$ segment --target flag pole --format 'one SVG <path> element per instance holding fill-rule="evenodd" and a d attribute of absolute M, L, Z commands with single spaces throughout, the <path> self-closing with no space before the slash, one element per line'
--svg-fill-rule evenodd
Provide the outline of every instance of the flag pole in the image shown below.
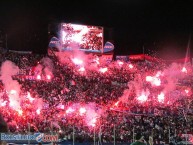
<path fill-rule="evenodd" d="M 30 131 L 31 130 L 30 127 L 30 123 L 28 121 L 28 134 L 30 135 L 31 134 Z M 28 145 L 30 145 L 30 140 L 28 140 Z"/>
<path fill-rule="evenodd" d="M 115 123 L 114 126 L 114 131 L 113 129 L 114 135 L 114 145 L 116 144 L 116 138 L 115 127 Z"/>
<path fill-rule="evenodd" d="M 143 44 L 143 52 L 144 62 L 145 60 L 145 49 Z"/>
<path fill-rule="evenodd" d="M 192 60 L 191 59 L 190 49 L 191 39 L 191 33 L 189 36 L 188 43 L 186 51 L 186 53 L 184 65 L 187 63 L 188 59 Z"/>
<path fill-rule="evenodd" d="M 145 54 L 145 49 L 143 44 L 143 54 Z"/>
<path fill-rule="evenodd" d="M 74 124 L 73 127 L 73 145 L 75 145 L 75 133 Z"/>
<path fill-rule="evenodd" d="M 133 142 L 135 142 L 135 129 L 133 127 Z"/>
<path fill-rule="evenodd" d="M 94 127 L 94 145 L 96 145 L 96 142 L 95 133 L 96 135 L 95 130 L 95 125 Z"/>
<path fill-rule="evenodd" d="M 53 123 L 51 119 L 51 135 L 53 135 Z M 51 144 L 53 145 L 54 144 L 52 140 Z"/>
<path fill-rule="evenodd" d="M 99 136 L 99 145 L 102 144 L 101 137 L 102 132 L 101 127 L 100 125 Z"/>
<path fill-rule="evenodd" d="M 168 137 L 169 139 L 169 144 L 170 142 L 170 127 L 169 129 Z"/>
<path fill-rule="evenodd" d="M 188 138 L 187 131 L 187 127 L 186 129 L 186 145 L 187 145 Z"/>

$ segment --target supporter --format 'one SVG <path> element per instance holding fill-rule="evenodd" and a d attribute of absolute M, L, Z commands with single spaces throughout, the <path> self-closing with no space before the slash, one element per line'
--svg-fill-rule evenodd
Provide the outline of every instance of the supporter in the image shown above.
<path fill-rule="evenodd" d="M 146 145 L 147 143 L 144 138 L 144 137 L 141 133 L 137 132 L 139 133 L 136 133 L 135 139 L 137 140 L 130 145 Z M 152 145 L 153 145 L 153 141 L 152 137 L 149 137 L 149 144 Z"/>
<path fill-rule="evenodd" d="M 0 134 L 3 133 L 7 133 L 8 132 L 8 128 L 7 124 L 4 119 L 2 115 L 0 113 Z M 0 145 L 6 145 L 7 143 L 5 141 L 1 140 L 1 137 L 0 140 Z"/>
<path fill-rule="evenodd" d="M 8 128 L 7 124 L 4 119 L 2 115 L 0 113 L 0 132 L 3 133 L 8 132 Z"/>
<path fill-rule="evenodd" d="M 68 114 L 66 110 L 70 107 L 89 106 L 96 108 L 89 113 L 92 115 L 97 111 L 102 110 L 96 122 L 98 123 L 95 128 L 96 134 L 100 133 L 101 142 L 113 142 L 114 126 L 116 131 L 115 136 L 117 142 L 132 142 L 134 132 L 141 132 L 146 140 L 151 136 L 153 131 L 154 144 L 169 143 L 169 136 L 178 141 L 183 140 L 182 135 L 185 129 L 189 132 L 193 132 L 193 123 L 189 113 L 193 112 L 192 96 L 192 87 L 191 82 L 192 75 L 188 74 L 185 78 L 180 74 L 177 79 L 170 75 L 170 80 L 160 73 L 161 85 L 153 88 L 150 82 L 145 81 L 147 75 L 156 76 L 158 71 L 164 72 L 166 74 L 170 71 L 169 66 L 161 64 L 152 64 L 145 62 L 134 62 L 125 63 L 121 66 L 114 62 L 107 64 L 103 61 L 99 64 L 88 63 L 85 67 L 85 71 L 80 71 L 80 66 L 73 63 L 70 58 L 65 59 L 61 62 L 56 56 L 43 56 L 32 54 L 16 54 L 11 52 L 3 55 L 1 64 L 6 60 L 10 60 L 18 66 L 26 71 L 22 76 L 32 75 L 33 79 L 21 78 L 18 76 L 12 78 L 18 81 L 20 86 L 20 95 L 24 96 L 21 100 L 21 110 L 16 109 L 17 106 L 10 106 L 9 93 L 7 92 L 5 82 L 1 81 L 0 85 L 0 89 L 2 93 L 0 99 L 0 109 L 8 125 L 10 132 L 17 133 L 19 132 L 24 133 L 28 132 L 29 123 L 32 131 L 36 131 L 50 133 L 50 131 L 60 134 L 61 139 L 72 141 L 73 135 L 73 126 L 75 130 L 74 134 L 77 141 L 93 141 L 93 135 L 94 133 L 93 126 L 88 126 L 85 116 L 78 114 L 79 110 Z M 145 102 L 138 100 L 142 88 L 148 90 L 150 94 Z M 164 96 L 167 102 L 160 102 L 157 98 L 161 91 L 169 90 Z M 108 71 L 104 72 L 99 71 L 100 68 L 108 68 Z M 41 58 L 47 58 L 50 63 L 45 63 Z M 135 67 L 132 69 L 127 66 L 131 63 Z M 50 79 L 47 79 L 46 75 L 51 72 Z M 41 78 L 37 79 L 37 74 L 41 74 Z M 172 86 L 167 86 L 169 80 Z M 32 67 L 37 68 L 32 71 Z M 176 86 L 173 86 L 173 80 Z"/>

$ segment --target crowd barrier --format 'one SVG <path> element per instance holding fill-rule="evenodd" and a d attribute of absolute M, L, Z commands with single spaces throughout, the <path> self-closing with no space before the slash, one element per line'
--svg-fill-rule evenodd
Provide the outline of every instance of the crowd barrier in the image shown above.
<path fill-rule="evenodd" d="M 114 142 L 108 143 L 101 143 L 97 142 L 94 144 L 94 142 L 81 142 L 83 143 L 78 142 L 74 142 L 74 144 L 73 143 L 72 141 L 62 141 L 64 142 L 59 142 L 55 144 L 51 143 L 42 143 L 42 145 L 130 145 L 132 144 L 128 142 L 129 143 L 116 143 L 114 144 Z M 38 142 L 34 141 L 29 141 L 31 142 L 25 141 L 8 141 L 6 142 L 10 145 L 39 145 Z M 185 143 L 179 143 L 176 145 L 185 145 Z M 156 145 L 168 145 L 166 144 L 153 144 Z M 193 145 L 193 144 L 187 144 L 189 145 Z"/>

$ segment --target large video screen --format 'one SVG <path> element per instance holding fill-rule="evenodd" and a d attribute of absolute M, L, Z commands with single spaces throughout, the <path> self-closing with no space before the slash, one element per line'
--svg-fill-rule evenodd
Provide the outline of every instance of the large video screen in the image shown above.
<path fill-rule="evenodd" d="M 84 51 L 93 52 L 102 52 L 103 50 L 103 27 L 97 26 L 82 25 L 78 24 L 65 23 L 61 23 L 60 34 L 60 40 L 62 43 L 62 49 L 65 50 L 70 50 L 77 49 L 77 48 Z"/>

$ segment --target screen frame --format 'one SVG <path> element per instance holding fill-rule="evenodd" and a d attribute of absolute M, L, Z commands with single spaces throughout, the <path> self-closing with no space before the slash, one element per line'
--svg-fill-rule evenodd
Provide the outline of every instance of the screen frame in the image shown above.
<path fill-rule="evenodd" d="M 59 37 L 60 41 L 62 41 L 62 37 L 61 39 L 62 35 L 62 33 L 61 35 L 62 31 L 61 33 L 63 25 L 66 24 L 76 25 L 85 26 L 96 27 L 101 28 L 102 34 L 102 42 L 100 51 L 101 55 L 104 51 L 104 27 L 103 26 L 95 25 L 90 25 L 77 23 L 67 22 L 61 22 L 59 23 L 59 27 L 60 39 Z M 91 49 L 90 53 L 93 53 L 94 53 L 94 51 L 92 52 L 92 51 Z M 87 50 L 85 48 L 81 50 Z"/>

